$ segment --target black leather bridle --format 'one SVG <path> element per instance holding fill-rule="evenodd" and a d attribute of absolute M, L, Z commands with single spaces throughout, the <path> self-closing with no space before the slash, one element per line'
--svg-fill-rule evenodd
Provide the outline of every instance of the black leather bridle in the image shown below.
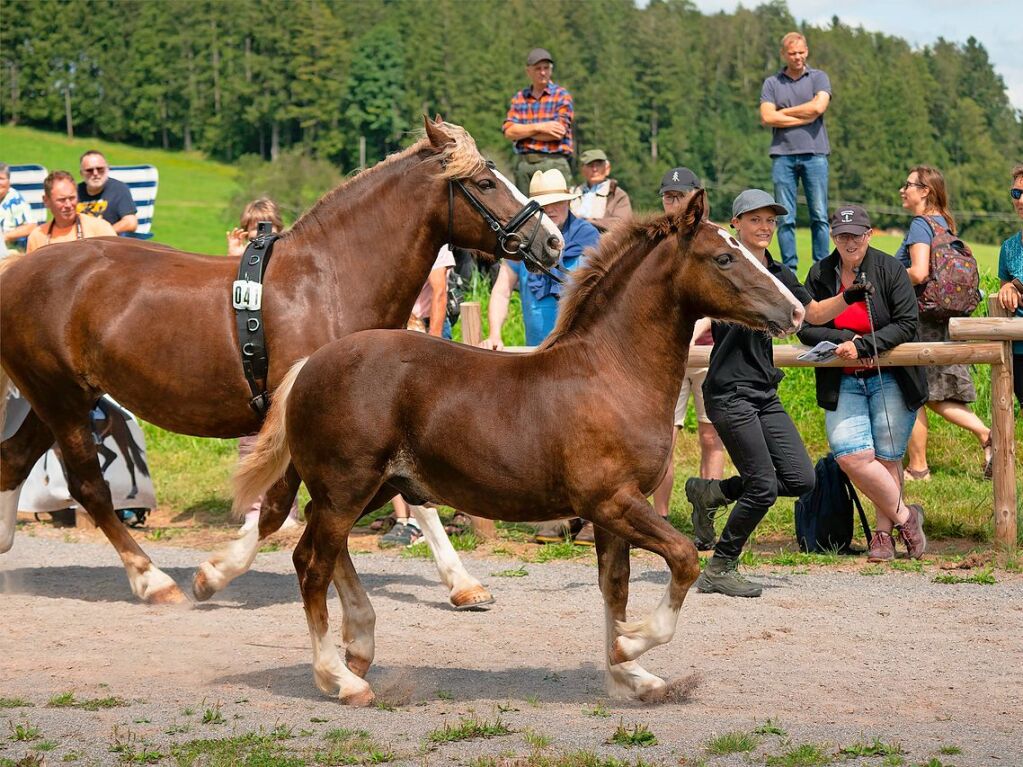
<path fill-rule="evenodd" d="M 517 256 L 561 285 L 563 280 L 542 263 L 532 254 L 531 249 L 541 225 L 542 207 L 535 201 L 529 200 L 506 224 L 502 224 L 492 212 L 479 200 L 475 197 L 459 179 L 450 179 L 449 184 L 449 207 L 448 240 L 449 247 L 453 246 L 454 191 L 455 186 L 462 192 L 470 204 L 480 215 L 488 226 L 496 235 L 501 248 L 506 255 Z M 532 216 L 536 216 L 536 223 L 525 239 L 520 231 Z M 487 161 L 487 167 L 493 169 L 494 165 L 492 161 Z"/>

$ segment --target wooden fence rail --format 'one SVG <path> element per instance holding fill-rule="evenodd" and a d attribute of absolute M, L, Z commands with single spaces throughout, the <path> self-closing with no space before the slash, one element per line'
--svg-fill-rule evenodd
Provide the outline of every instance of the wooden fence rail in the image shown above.
<path fill-rule="evenodd" d="M 941 343 L 905 343 L 879 356 L 878 363 L 881 367 L 962 364 L 985 364 L 991 367 L 992 414 L 991 421 L 995 541 L 998 546 L 1014 550 L 1017 539 L 1017 511 L 1015 431 L 1013 401 L 1011 340 L 1023 340 L 1023 319 L 1006 317 L 995 297 L 990 297 L 988 306 L 991 317 L 957 318 L 950 321 L 950 335 L 957 340 Z M 848 361 L 836 359 L 823 363 L 813 363 L 798 359 L 798 355 L 808 348 L 801 345 L 775 345 L 774 362 L 777 367 L 843 367 Z M 468 344 L 478 345 L 482 339 L 481 307 L 478 302 L 462 303 L 463 341 Z M 708 366 L 711 346 L 690 346 L 689 364 L 694 367 Z M 507 352 L 529 352 L 534 347 L 504 347 Z"/>

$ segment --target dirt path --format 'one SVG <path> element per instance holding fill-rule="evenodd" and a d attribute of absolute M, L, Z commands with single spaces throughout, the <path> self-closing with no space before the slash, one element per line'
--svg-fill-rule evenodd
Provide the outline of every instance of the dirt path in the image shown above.
<path fill-rule="evenodd" d="M 788 764 L 818 764 L 824 761 L 794 761 L 797 750 L 852 764 L 1023 765 L 1023 576 L 997 571 L 997 585 L 944 585 L 931 582 L 936 569 L 921 574 L 886 570 L 875 576 L 813 568 L 764 568 L 756 573 L 768 588 L 758 601 L 691 593 L 673 643 L 644 655 L 646 668 L 670 679 L 696 675 L 691 701 L 654 706 L 624 705 L 605 699 L 602 675 L 602 608 L 592 563 L 526 564 L 524 577 L 494 576 L 519 565 L 508 558 L 468 558 L 468 567 L 494 591 L 499 603 L 486 613 L 457 613 L 448 608 L 431 562 L 382 552 L 355 557 L 377 612 L 377 657 L 369 677 L 384 706 L 352 711 L 322 696 L 312 683 L 308 637 L 288 550 L 259 555 L 255 568 L 212 602 L 189 609 L 158 609 L 133 602 L 118 559 L 108 545 L 21 534 L 0 562 L 0 764 L 15 763 L 31 752 L 45 754 L 46 764 L 114 764 L 118 763 L 298 765 L 371 761 L 369 740 L 344 740 L 336 728 L 362 729 L 396 763 L 485 765 L 479 755 L 527 756 L 537 748 L 552 759 L 582 749 L 625 762 L 655 764 L 765 764 L 789 754 Z M 641 615 L 658 601 L 668 578 L 662 565 L 634 561 L 632 615 Z M 474 713 L 485 724 L 502 723 L 514 732 L 491 738 L 431 744 L 429 734 Z M 717 757 L 705 750 L 713 738 L 734 730 L 749 733 L 769 720 L 787 734 L 760 734 L 751 752 Z M 147 545 L 150 554 L 183 586 L 204 555 L 197 550 Z M 902 761 L 865 757 L 848 762 L 838 749 L 875 740 L 902 747 Z M 630 729 L 645 724 L 658 745 L 631 749 L 607 743 L 620 723 Z M 50 699 L 67 692 L 78 706 L 48 707 Z"/>

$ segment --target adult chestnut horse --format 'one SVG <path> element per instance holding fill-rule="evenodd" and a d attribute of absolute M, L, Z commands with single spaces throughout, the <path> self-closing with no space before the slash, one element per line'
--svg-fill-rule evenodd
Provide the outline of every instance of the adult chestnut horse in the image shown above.
<path fill-rule="evenodd" d="M 320 689 L 352 705 L 366 705 L 375 697 L 364 677 L 374 657 L 374 613 L 348 553 L 348 534 L 361 514 L 386 502 L 395 493 L 449 504 L 473 514 L 512 521 L 580 516 L 595 523 L 600 588 L 605 601 L 608 687 L 612 695 L 650 700 L 665 694 L 666 684 L 635 662 L 646 650 L 672 639 L 685 594 L 699 573 L 696 546 L 655 513 L 647 500 L 670 461 L 671 416 L 683 377 L 695 320 L 706 315 L 782 334 L 794 333 L 805 313 L 794 297 L 728 233 L 704 219 L 705 201 L 701 193 L 682 213 L 624 226 L 574 277 L 553 333 L 535 353 L 519 355 L 488 352 L 414 334 L 368 330 L 327 345 L 292 369 L 282 384 L 252 455 L 242 463 L 236 478 L 236 504 L 243 508 L 293 464 L 311 493 L 310 521 L 293 555 L 312 641 L 314 678 Z M 672 578 L 662 601 L 646 620 L 626 622 L 630 543 L 665 558 Z M 331 579 L 337 586 L 343 610 L 342 636 L 347 645 L 344 663 L 329 633 L 326 592 Z"/>
<path fill-rule="evenodd" d="M 105 391 L 144 419 L 172 431 L 207 437 L 234 437 L 258 431 L 262 420 L 249 405 L 251 394 L 243 374 L 231 293 L 238 269 L 237 259 L 202 256 L 128 239 L 102 238 L 49 246 L 30 255 L 4 260 L 0 285 L 0 399 L 12 381 L 33 408 L 18 431 L 0 446 L 0 553 L 12 546 L 19 490 L 35 461 L 56 440 L 64 456 L 71 495 L 85 507 L 121 556 L 134 594 L 150 603 L 184 601 L 184 595 L 170 577 L 155 567 L 114 514 L 89 427 L 89 411 Z M 439 120 L 426 122 L 425 138 L 327 194 L 277 241 L 265 274 L 262 311 L 269 359 L 268 390 L 272 392 L 293 363 L 333 340 L 363 328 L 403 327 L 440 247 L 446 242 L 548 266 L 557 262 L 563 240 L 556 226 L 483 159 L 466 130 Z M 300 484 L 293 470 L 268 493 L 258 529 L 197 574 L 195 587 L 200 599 L 246 568 L 258 549 L 258 539 L 279 528 Z M 491 598 L 463 569 L 451 589 L 469 601 Z"/>

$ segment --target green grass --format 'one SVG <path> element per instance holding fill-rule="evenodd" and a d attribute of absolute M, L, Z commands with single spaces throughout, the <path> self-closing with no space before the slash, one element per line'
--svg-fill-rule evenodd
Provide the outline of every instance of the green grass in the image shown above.
<path fill-rule="evenodd" d="M 392 761 L 395 757 L 393 751 L 380 745 L 367 730 L 353 730 L 345 728 L 336 728 L 328 731 L 323 737 L 329 744 L 327 748 L 316 752 L 315 758 L 316 764 L 333 765 L 360 764 L 378 764 Z"/>
<path fill-rule="evenodd" d="M 785 737 L 788 733 L 771 719 L 768 719 L 765 723 L 755 728 L 753 732 L 760 735 L 775 735 L 781 737 Z"/>
<path fill-rule="evenodd" d="M 955 585 L 956 584 L 994 585 L 998 582 L 989 567 L 977 573 L 967 576 L 962 576 L 952 573 L 948 573 L 936 575 L 931 581 L 935 583 Z"/>
<path fill-rule="evenodd" d="M 871 742 L 859 742 L 840 748 L 838 754 L 851 758 L 902 755 L 904 751 L 900 743 L 887 743 L 876 736 Z"/>
<path fill-rule="evenodd" d="M 527 577 L 529 573 L 525 566 L 519 566 L 521 567 L 498 571 L 491 573 L 491 577 L 497 577 L 516 578 Z"/>
<path fill-rule="evenodd" d="M 824 746 L 816 744 L 800 744 L 779 755 L 770 755 L 766 757 L 766 767 L 819 767 L 831 763 L 832 758 Z"/>
<path fill-rule="evenodd" d="M 0 697 L 0 709 L 5 709 L 27 707 L 34 707 L 33 703 L 27 700 L 15 697 Z"/>
<path fill-rule="evenodd" d="M 8 739 L 19 742 L 28 742 L 38 740 L 41 736 L 41 729 L 37 726 L 33 725 L 27 721 L 23 723 L 9 722 L 9 728 L 11 733 Z"/>
<path fill-rule="evenodd" d="M 511 734 L 513 731 L 503 722 L 499 716 L 493 721 L 481 719 L 476 714 L 461 718 L 454 724 L 447 723 L 442 727 L 431 731 L 427 736 L 428 741 L 436 743 L 442 743 L 478 739 L 484 739 Z"/>
<path fill-rule="evenodd" d="M 648 726 L 644 724 L 636 724 L 630 727 L 625 726 L 621 720 L 619 724 L 607 742 L 611 744 L 623 746 L 628 748 L 635 747 L 647 747 L 657 745 L 658 741 L 653 732 L 649 730 Z"/>
<path fill-rule="evenodd" d="M 724 756 L 729 754 L 750 752 L 758 746 L 759 740 L 754 734 L 740 731 L 734 731 L 725 733 L 707 742 L 705 749 L 708 753 L 719 756 Z"/>
<path fill-rule="evenodd" d="M 260 732 L 244 734 L 236 737 L 217 739 L 198 739 L 170 746 L 169 752 L 178 767 L 233 767 L 237 765 L 245 765 L 253 767 L 303 767 L 308 764 L 307 760 L 292 753 L 282 745 L 274 734 Z M 325 760 L 322 764 L 331 764 Z M 345 762 L 333 762 L 339 764 Z"/>

